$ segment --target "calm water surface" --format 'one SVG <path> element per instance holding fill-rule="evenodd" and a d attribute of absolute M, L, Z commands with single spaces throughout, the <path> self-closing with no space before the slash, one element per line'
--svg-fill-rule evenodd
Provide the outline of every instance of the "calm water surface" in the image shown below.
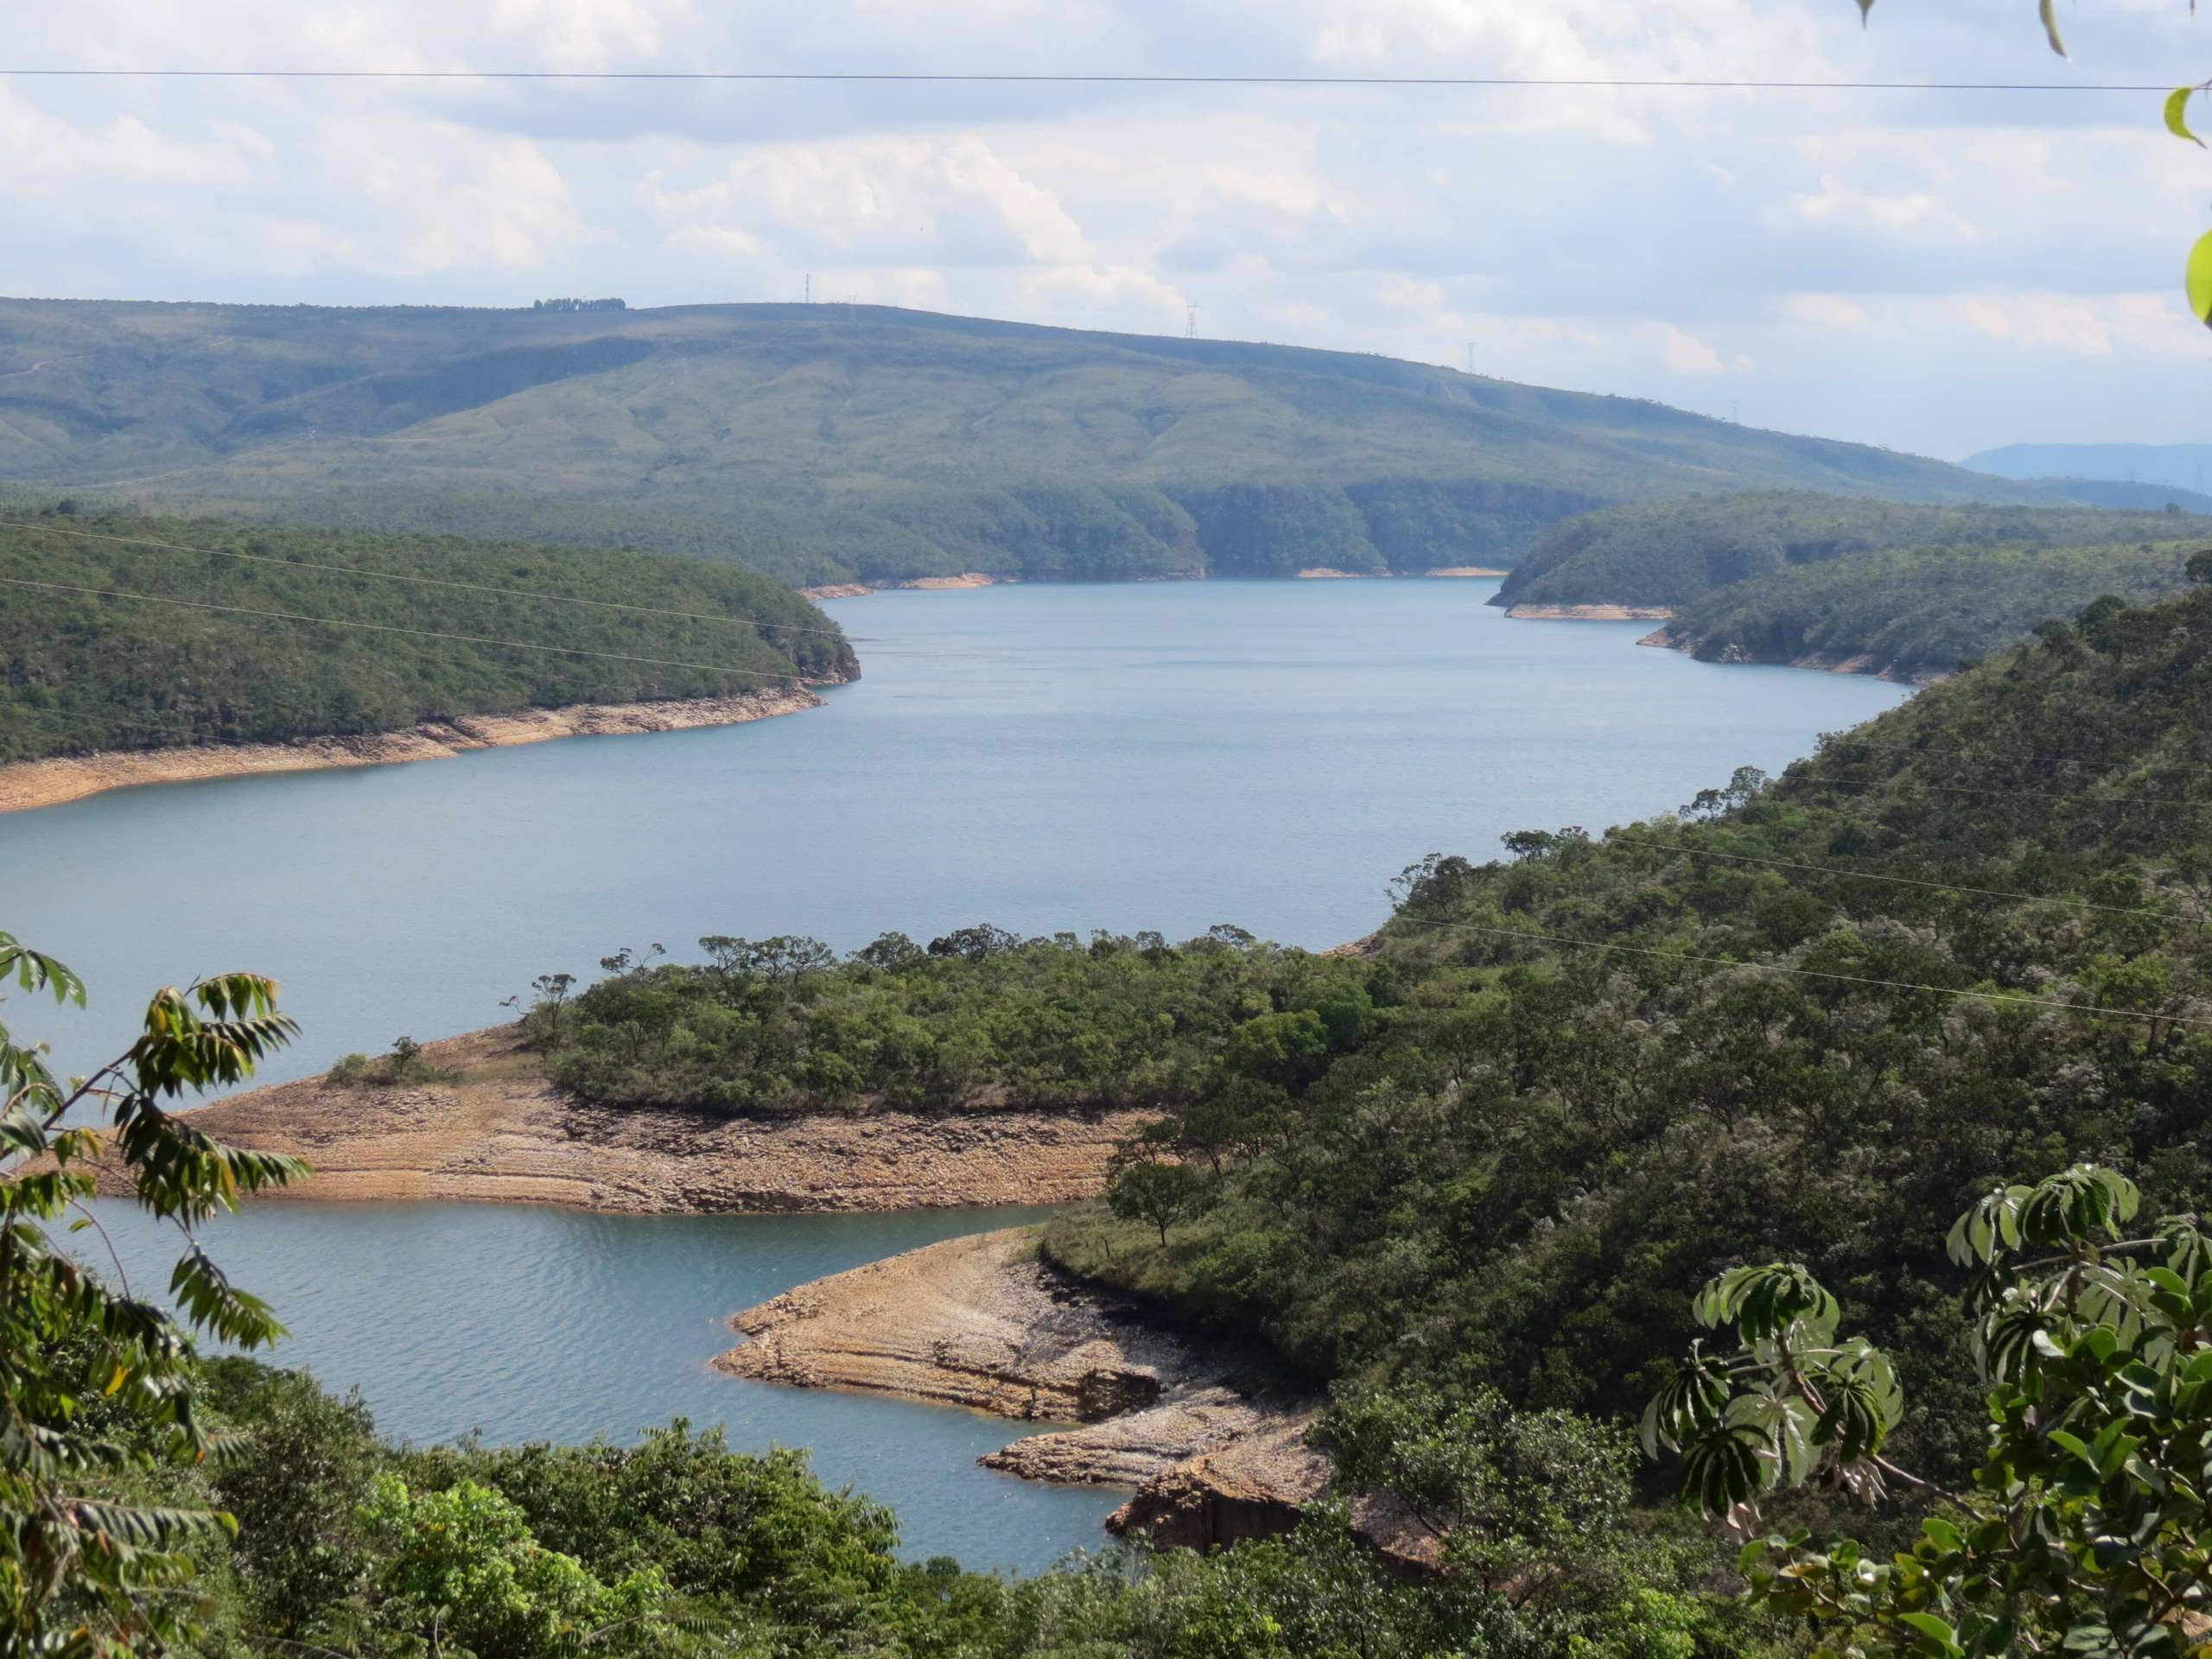
<path fill-rule="evenodd" d="M 1370 931 L 1395 872 L 1432 850 L 1489 856 L 1504 830 L 1580 823 L 1594 830 L 1676 804 L 1745 763 L 1772 769 L 1908 694 L 1870 678 L 1712 664 L 1631 644 L 1646 625 L 1513 623 L 1484 604 L 1488 582 L 1398 581 L 1045 587 L 884 594 L 830 607 L 862 642 L 867 677 L 811 713 L 739 727 L 487 750 L 434 763 L 137 789 L 0 819 L 0 924 L 86 972 L 98 999 L 86 1016 L 35 1015 L 68 1064 L 127 1042 L 134 998 L 198 972 L 245 966 L 279 976 L 306 1034 L 276 1077 L 319 1071 L 338 1054 L 491 1024 L 532 976 L 660 940 L 680 954 L 702 933 L 808 933 L 847 950 L 893 927 L 919 938 L 982 919 L 1030 933 L 1097 926 L 1187 937 L 1217 921 L 1316 948 Z M 810 1445 L 823 1473 L 897 1505 L 911 1552 L 1034 1568 L 1087 1541 L 1116 1495 L 1032 1486 L 977 1471 L 972 1459 L 1013 1436 L 1004 1421 L 855 1395 L 776 1390 L 707 1373 L 728 1313 L 817 1275 L 1004 1220 L 1000 1211 L 865 1217 L 609 1218 L 518 1206 L 269 1205 L 219 1226 L 216 1243 L 243 1283 L 272 1298 L 298 1335 L 277 1357 L 365 1392 L 387 1432 L 434 1440 L 480 1427 L 492 1439 L 623 1437 L 678 1413 L 728 1427 L 734 1445 Z"/>
<path fill-rule="evenodd" d="M 339 1054 L 492 1024 L 536 974 L 593 971 L 600 956 L 660 940 L 681 955 L 702 934 L 807 933 L 848 950 L 893 928 L 922 938 L 982 919 L 1024 931 L 1155 929 L 1180 938 L 1224 921 L 1284 942 L 1325 948 L 1373 929 L 1394 874 L 1432 850 L 1490 857 L 1505 830 L 1580 823 L 1594 830 L 1675 805 L 1747 762 L 1771 769 L 1905 696 L 1906 689 L 1860 677 L 1709 664 L 1631 643 L 1648 624 L 1511 622 L 1482 603 L 1495 584 L 1467 579 L 1038 586 L 876 595 L 828 607 L 857 636 L 867 677 L 812 712 L 732 728 L 542 743 L 426 763 L 137 788 L 0 819 L 0 925 L 84 971 L 97 997 L 87 1019 L 50 1022 L 65 1058 L 92 1059 L 127 1040 L 135 1001 L 157 983 L 245 966 L 278 976 L 307 1033 L 279 1077 L 321 1070 Z"/>
<path fill-rule="evenodd" d="M 270 1357 L 312 1370 L 327 1387 L 362 1389 L 385 1435 L 435 1442 L 480 1429 L 489 1441 L 632 1440 L 639 1429 L 683 1414 L 698 1427 L 722 1423 L 735 1447 L 810 1446 L 816 1471 L 834 1486 L 849 1484 L 897 1509 L 908 1558 L 953 1554 L 969 1566 L 1041 1570 L 1072 1549 L 1103 1545 L 1102 1520 L 1126 1493 L 1029 1483 L 982 1470 L 975 1459 L 1025 1433 L 1056 1427 L 855 1394 L 777 1388 L 712 1373 L 706 1362 L 736 1342 L 726 1317 L 804 1281 L 941 1239 L 1044 1217 L 1044 1209 L 969 1209 L 857 1217 L 609 1217 L 529 1206 L 442 1204 L 260 1205 L 209 1230 L 210 1246 L 236 1281 L 272 1300 L 294 1333 Z M 114 1201 L 97 1205 L 138 1288 L 163 1284 L 175 1238 Z"/>

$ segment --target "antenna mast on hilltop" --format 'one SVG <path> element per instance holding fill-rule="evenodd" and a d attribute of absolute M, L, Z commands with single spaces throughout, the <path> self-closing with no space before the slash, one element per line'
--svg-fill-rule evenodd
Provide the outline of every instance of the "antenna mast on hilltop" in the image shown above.
<path fill-rule="evenodd" d="M 1188 303 L 1186 307 L 1186 323 L 1185 338 L 1196 339 L 1196 321 L 1198 308 L 1193 303 Z"/>
<path fill-rule="evenodd" d="M 1475 373 L 1474 345 L 1470 341 L 1465 347 L 1466 364 L 1465 372 L 1471 376 Z"/>

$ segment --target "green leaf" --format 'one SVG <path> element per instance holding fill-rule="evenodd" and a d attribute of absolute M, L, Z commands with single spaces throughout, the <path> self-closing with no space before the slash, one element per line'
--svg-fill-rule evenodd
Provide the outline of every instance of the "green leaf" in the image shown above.
<path fill-rule="evenodd" d="M 2047 39 L 2053 52 L 2063 58 L 2069 56 L 2061 34 L 2056 13 L 2054 0 L 2039 0 L 2039 16 L 2045 29 Z"/>
<path fill-rule="evenodd" d="M 2164 119 L 2168 130 L 2175 136 L 2203 147 L 2203 143 L 2188 127 L 2185 118 L 2187 102 L 2192 93 L 2201 89 L 2190 86 L 2176 88 L 2167 98 L 2164 106 Z"/>
<path fill-rule="evenodd" d="M 2191 313 L 2201 321 L 2212 327 L 2212 232 L 2208 232 L 2191 250 L 2186 266 L 2185 286 Z"/>

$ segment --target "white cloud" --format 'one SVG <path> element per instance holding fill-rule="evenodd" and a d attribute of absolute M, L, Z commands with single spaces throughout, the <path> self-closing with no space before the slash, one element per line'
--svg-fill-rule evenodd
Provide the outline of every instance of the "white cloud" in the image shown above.
<path fill-rule="evenodd" d="M 1662 327 L 1664 359 L 1669 368 L 1677 374 L 1694 376 L 1719 375 L 1727 372 L 1727 366 L 1710 346 L 1669 324 Z"/>
<path fill-rule="evenodd" d="M 524 83 L 20 81 L 0 88 L 3 291 L 512 303 L 545 292 L 621 293 L 633 303 L 796 296 L 808 271 L 835 295 L 1071 324 L 1176 331 L 1193 302 L 1204 333 L 1387 352 L 1545 383 L 1688 400 L 1724 387 L 1764 423 L 1956 453 L 2019 437 L 2202 437 L 2209 340 L 2172 295 L 2182 250 L 2205 227 L 2212 159 L 2161 135 L 2142 100 L 1604 88 L 1262 89 Z M 2098 0 L 2070 24 L 2078 67 L 2057 67 L 2011 5 L 1877 10 L 1865 32 L 1849 0 L 823 0 L 803 9 L 747 0 L 22 0 L 0 13 L 0 60 L 101 66 L 360 65 L 390 68 L 1016 70 L 1656 79 L 2165 80 L 2212 60 L 2212 30 L 2171 0 Z"/>

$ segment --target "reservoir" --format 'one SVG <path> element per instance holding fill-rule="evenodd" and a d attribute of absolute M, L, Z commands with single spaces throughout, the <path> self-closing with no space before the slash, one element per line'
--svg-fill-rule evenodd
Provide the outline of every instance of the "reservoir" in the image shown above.
<path fill-rule="evenodd" d="M 1711 664 L 1633 645 L 1649 624 L 1509 622 L 1484 581 L 1399 580 L 1029 587 L 880 594 L 827 607 L 857 639 L 866 677 L 810 713 L 734 727 L 485 750 L 437 762 L 134 789 L 0 818 L 0 925 L 86 974 L 94 1002 L 83 1016 L 15 1000 L 9 1016 L 77 1070 L 125 1045 L 148 990 L 214 969 L 251 969 L 278 976 L 304 1034 L 270 1078 L 321 1071 L 339 1054 L 492 1024 L 539 973 L 593 974 L 601 955 L 662 943 L 681 958 L 701 934 L 809 934 L 848 950 L 892 928 L 921 939 L 980 920 L 1024 931 L 1154 929 L 1178 939 L 1226 922 L 1289 944 L 1326 948 L 1376 926 L 1392 876 L 1430 851 L 1491 857 L 1504 831 L 1579 823 L 1594 830 L 1675 807 L 1746 763 L 1771 770 L 1910 694 L 1871 678 Z M 618 1217 L 484 1205 L 270 1204 L 213 1230 L 214 1252 L 244 1286 L 270 1298 L 297 1333 L 274 1357 L 362 1392 L 389 1434 L 620 1440 L 678 1414 L 728 1427 L 733 1446 L 809 1445 L 822 1473 L 896 1505 L 910 1554 L 1034 1569 L 1085 1543 L 1120 1494 L 1033 1486 L 976 1470 L 972 1460 L 1024 1431 L 1007 1421 L 857 1395 L 772 1389 L 708 1373 L 728 1314 L 809 1279 L 925 1243 L 1024 1218 L 994 1211 L 867 1217 Z M 153 1245 L 137 1220 L 103 1204 L 129 1260 Z"/>
<path fill-rule="evenodd" d="M 264 1359 L 308 1370 L 336 1392 L 359 1386 L 385 1437 L 435 1443 L 480 1430 L 487 1442 L 632 1440 L 641 1429 L 686 1416 L 696 1430 L 721 1424 L 734 1449 L 805 1446 L 826 1484 L 861 1490 L 898 1510 L 906 1558 L 954 1554 L 968 1566 L 1041 1571 L 1074 1549 L 1103 1547 L 1102 1522 L 1126 1491 L 1027 1482 L 980 1468 L 975 1459 L 1025 1434 L 1062 1427 L 861 1394 L 776 1387 L 711 1372 L 706 1362 L 737 1342 L 726 1317 L 803 1282 L 941 1239 L 1044 1218 L 1044 1208 L 948 1209 L 860 1216 L 606 1217 L 538 1206 L 418 1203 L 327 1205 L 278 1202 L 262 1204 L 204 1230 L 212 1253 L 237 1282 L 272 1302 L 293 1334 Z M 118 1200 L 95 1205 L 137 1289 L 165 1284 L 177 1236 Z M 99 1266 L 105 1251 L 79 1234 L 72 1249 Z"/>
<path fill-rule="evenodd" d="M 339 1055 L 487 1026 L 541 973 L 595 975 L 599 957 L 658 943 L 691 960 L 700 935 L 810 934 L 844 951 L 894 928 L 919 940 L 982 920 L 1023 932 L 1156 930 L 1176 940 L 1226 922 L 1284 943 L 1325 949 L 1376 927 L 1392 876 L 1431 851 L 1489 859 L 1507 830 L 1618 824 L 1678 805 L 1745 763 L 1772 770 L 1910 694 L 1870 677 L 1707 663 L 1633 643 L 1649 624 L 1512 621 L 1485 604 L 1491 581 L 1390 579 L 1030 586 L 882 594 L 826 607 L 857 639 L 865 678 L 829 691 L 827 708 L 735 727 L 548 742 L 413 764 L 140 787 L 0 818 L 0 927 L 69 963 L 92 987 L 87 1016 L 40 1015 L 64 1064 L 92 1065 L 128 1043 L 147 991 L 208 971 L 250 969 L 278 976 L 305 1034 L 270 1080 L 322 1071 Z"/>

